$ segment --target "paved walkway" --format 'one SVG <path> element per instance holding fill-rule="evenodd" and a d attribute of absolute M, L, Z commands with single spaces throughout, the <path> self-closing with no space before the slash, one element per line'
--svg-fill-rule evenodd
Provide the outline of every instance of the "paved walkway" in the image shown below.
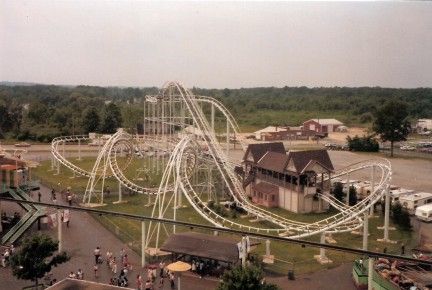
<path fill-rule="evenodd" d="M 113 274 L 106 264 L 99 265 L 98 277 L 96 278 L 93 271 L 94 261 L 93 251 L 97 246 L 101 247 L 101 251 L 104 257 L 108 249 L 113 252 L 115 256 L 119 257 L 121 248 L 125 248 L 130 262 L 133 266 L 133 270 L 128 275 L 130 286 L 135 287 L 136 275 L 139 273 L 146 277 L 145 271 L 140 268 L 140 257 L 97 221 L 88 214 L 83 212 L 72 212 L 70 222 L 69 229 L 63 224 L 63 248 L 70 254 L 71 258 L 68 262 L 60 265 L 52 271 L 53 277 L 59 280 L 66 278 L 71 271 L 75 272 L 80 268 L 84 271 L 85 279 L 104 283 L 108 283 Z M 32 284 L 28 281 L 17 280 L 12 276 L 10 268 L 4 269 L 0 268 L 1 290 L 15 290 Z M 182 289 L 200 290 L 207 289 L 213 289 L 218 285 L 216 281 L 204 279 L 200 279 L 196 277 L 184 276 L 182 279 Z M 50 202 L 50 189 L 41 187 L 42 201 L 46 202 Z M 47 229 L 41 231 L 57 239 L 57 228 L 55 229 Z M 165 287 L 161 289 L 170 289 L 169 284 L 166 278 Z M 58 201 L 62 204 L 67 204 L 60 200 L 58 193 L 57 195 Z M 36 231 L 35 226 L 33 231 Z"/>

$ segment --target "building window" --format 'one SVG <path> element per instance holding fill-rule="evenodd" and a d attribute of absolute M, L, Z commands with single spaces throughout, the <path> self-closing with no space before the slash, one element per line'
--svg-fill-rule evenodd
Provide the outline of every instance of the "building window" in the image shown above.
<path fill-rule="evenodd" d="M 272 195 L 271 197 L 271 201 L 274 202 L 275 200 L 275 195 Z"/>

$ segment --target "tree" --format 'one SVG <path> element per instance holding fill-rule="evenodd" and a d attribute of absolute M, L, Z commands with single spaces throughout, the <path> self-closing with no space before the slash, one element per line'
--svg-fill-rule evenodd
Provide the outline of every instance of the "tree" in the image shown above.
<path fill-rule="evenodd" d="M 354 186 L 350 186 L 349 189 L 349 206 L 354 206 L 357 202 L 357 192 L 355 187 Z"/>
<path fill-rule="evenodd" d="M 58 249 L 58 243 L 54 241 L 47 235 L 36 235 L 24 241 L 20 250 L 15 254 L 11 256 L 11 264 L 13 275 L 19 279 L 34 281 L 37 286 L 38 284 L 38 279 L 42 278 L 47 273 L 54 267 L 69 260 L 70 258 L 64 251 L 60 254 L 53 255 Z"/>
<path fill-rule="evenodd" d="M 392 207 L 392 219 L 394 223 L 395 223 L 403 229 L 406 230 L 410 230 L 411 228 L 412 227 L 408 210 L 404 207 L 398 202 L 396 202 Z"/>
<path fill-rule="evenodd" d="M 344 196 L 343 187 L 342 183 L 338 182 L 337 181 L 334 185 L 332 192 L 332 193 L 337 200 L 341 202 L 343 201 Z"/>
<path fill-rule="evenodd" d="M 375 138 L 371 136 L 366 136 L 360 137 L 356 135 L 355 137 L 348 136 L 346 140 L 347 140 L 349 150 L 352 151 L 373 152 L 378 152 L 379 150 L 379 145 Z"/>
<path fill-rule="evenodd" d="M 82 125 L 84 129 L 85 133 L 94 132 L 95 132 L 99 129 L 100 123 L 100 119 L 99 115 L 97 111 L 94 107 L 90 107 L 85 113 L 82 121 Z"/>
<path fill-rule="evenodd" d="M 263 277 L 262 270 L 254 266 L 242 267 L 243 266 L 238 266 L 228 271 L 223 274 L 222 281 L 218 286 L 217 290 L 275 290 L 279 289 L 276 285 L 263 282 Z"/>
<path fill-rule="evenodd" d="M 116 129 L 122 126 L 122 118 L 120 110 L 118 106 L 113 103 L 109 103 L 105 108 L 104 119 L 103 118 L 102 128 L 102 132 L 105 133 L 115 133 Z"/>
<path fill-rule="evenodd" d="M 373 125 L 373 129 L 380 137 L 383 142 L 390 141 L 391 147 L 391 157 L 393 157 L 393 152 L 394 142 L 401 141 L 405 141 L 408 134 L 410 130 L 410 124 L 408 120 L 408 106 L 405 102 L 397 101 L 390 101 L 385 104 L 380 108 L 376 111 L 375 118 Z"/>

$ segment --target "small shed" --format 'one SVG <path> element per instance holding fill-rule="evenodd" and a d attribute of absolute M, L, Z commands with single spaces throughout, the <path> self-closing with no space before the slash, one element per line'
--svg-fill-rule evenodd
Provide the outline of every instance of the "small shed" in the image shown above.
<path fill-rule="evenodd" d="M 177 254 L 185 254 L 190 256 L 197 257 L 230 263 L 237 263 L 239 260 L 239 252 L 237 244 L 241 239 L 237 240 L 230 237 L 209 235 L 195 232 L 185 232 L 181 233 L 172 234 L 161 247 L 160 250 Z"/>

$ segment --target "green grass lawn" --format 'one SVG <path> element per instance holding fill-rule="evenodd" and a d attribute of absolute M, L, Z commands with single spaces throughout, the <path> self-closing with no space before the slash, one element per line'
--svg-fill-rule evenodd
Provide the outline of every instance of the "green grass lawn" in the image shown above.
<path fill-rule="evenodd" d="M 335 267 L 343 263 L 349 262 L 356 258 L 354 255 L 345 253 L 332 251 L 327 253 L 328 257 L 333 260 L 332 264 L 325 266 L 319 265 L 312 256 L 319 254 L 319 249 L 308 247 L 303 248 L 299 245 L 290 244 L 282 242 L 271 242 L 271 252 L 277 260 L 275 264 L 266 266 L 266 271 L 279 275 L 285 275 L 289 269 L 295 268 L 296 273 L 306 273 L 330 267 Z M 410 232 L 398 230 L 390 231 L 390 238 L 399 242 L 396 244 L 384 244 L 376 241 L 383 236 L 383 231 L 376 228 L 383 225 L 383 215 L 369 220 L 370 235 L 369 240 L 369 249 L 375 251 L 382 252 L 385 246 L 388 253 L 398 254 L 402 243 L 406 245 L 406 253 L 411 248 L 415 247 L 417 242 Z M 33 176 L 38 179 L 44 184 L 60 190 L 70 186 L 80 197 L 85 190 L 87 183 L 87 178 L 81 177 L 70 178 L 73 173 L 62 167 L 60 175 L 53 175 L 54 171 L 49 171 L 51 162 L 45 161 L 33 171 Z M 140 254 L 141 222 L 116 217 L 94 216 L 100 222 Z M 105 183 L 111 187 L 111 196 L 104 199 L 106 205 L 102 209 L 112 211 L 150 216 L 153 207 L 146 207 L 148 196 L 135 194 L 122 196 L 128 203 L 115 204 L 111 203 L 117 200 L 117 189 L 118 183 L 109 178 Z M 290 219 L 305 222 L 314 222 L 332 215 L 336 212 L 331 212 L 319 214 L 295 214 L 282 209 L 269 209 L 275 213 Z M 189 205 L 184 197 L 182 203 L 189 206 L 177 210 L 177 220 L 200 224 L 210 224 Z M 361 249 L 362 245 L 362 237 L 347 233 L 333 235 L 337 245 Z M 126 176 L 133 180 L 136 175 L 136 168 L 142 164 L 143 160 L 134 160 L 125 172 Z M 135 181 L 141 185 L 152 186 L 157 184 L 161 177 L 159 172 L 142 181 Z M 74 161 L 77 165 L 88 170 L 92 167 L 95 158 L 85 158 L 80 161 Z M 268 223 L 261 222 L 257 223 L 251 223 L 248 218 L 229 218 L 238 223 L 256 226 L 268 226 Z M 168 232 L 172 231 L 172 226 L 161 227 L 161 233 L 159 245 L 167 238 L 165 227 Z M 260 255 L 265 254 L 265 241 L 261 242 L 256 248 L 255 252 Z M 168 210 L 164 218 L 172 218 L 173 210 Z M 177 226 L 176 231 L 186 231 L 190 229 Z M 319 236 L 308 238 L 313 241 L 319 241 Z"/>

